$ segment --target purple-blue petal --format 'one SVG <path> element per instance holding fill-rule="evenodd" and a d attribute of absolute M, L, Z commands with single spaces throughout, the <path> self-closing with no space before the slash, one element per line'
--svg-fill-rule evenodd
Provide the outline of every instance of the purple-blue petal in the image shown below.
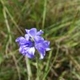
<path fill-rule="evenodd" d="M 45 40 L 42 45 L 43 45 L 43 47 L 47 50 L 45 51 L 49 51 L 51 49 L 49 48 L 50 42 Z"/>
<path fill-rule="evenodd" d="M 18 37 L 16 40 L 17 43 L 18 41 L 19 45 L 23 45 L 26 44 L 26 39 L 23 37 Z"/>
<path fill-rule="evenodd" d="M 39 40 L 39 41 L 35 43 L 35 47 L 38 51 L 40 55 L 40 59 L 43 59 L 45 55 L 45 52 L 50 50 L 49 46 L 50 42 L 43 39 Z"/>
<path fill-rule="evenodd" d="M 34 37 L 37 33 L 37 32 L 36 28 L 33 28 L 29 30 L 26 29 L 27 34 L 31 37 Z"/>
<path fill-rule="evenodd" d="M 38 31 L 37 30 L 36 28 L 33 28 L 29 30 L 25 29 L 27 34 L 34 39 L 40 37 L 43 33 L 43 31 L 42 30 Z"/>
<path fill-rule="evenodd" d="M 26 53 L 26 56 L 29 58 L 33 58 L 34 57 L 35 49 L 36 48 L 32 47 L 28 49 Z"/>
<path fill-rule="evenodd" d="M 27 56 L 29 58 L 33 58 L 34 57 L 35 49 L 34 47 L 28 48 L 30 47 L 22 46 L 19 48 L 19 52 L 25 56 Z"/>
<path fill-rule="evenodd" d="M 43 41 L 45 39 L 43 37 L 39 36 L 35 36 L 34 40 L 36 41 L 34 42 L 38 42 L 38 43 Z"/>
<path fill-rule="evenodd" d="M 40 36 L 43 34 L 43 31 L 41 30 L 37 32 L 37 35 Z"/>
<path fill-rule="evenodd" d="M 45 55 L 45 49 L 43 48 L 39 48 L 37 49 L 40 55 L 40 59 L 43 59 Z"/>
<path fill-rule="evenodd" d="M 50 50 L 49 46 L 50 44 L 50 42 L 43 39 L 40 40 L 36 42 L 35 43 L 35 48 L 36 46 L 44 48 L 46 51 Z"/>
<path fill-rule="evenodd" d="M 30 38 L 28 34 L 25 34 L 25 39 L 28 41 Z"/>
<path fill-rule="evenodd" d="M 25 30 L 27 34 L 28 34 L 30 30 L 26 29 Z"/>

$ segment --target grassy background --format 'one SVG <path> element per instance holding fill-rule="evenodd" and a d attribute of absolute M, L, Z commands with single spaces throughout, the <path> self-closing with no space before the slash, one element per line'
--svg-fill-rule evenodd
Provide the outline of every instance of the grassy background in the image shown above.
<path fill-rule="evenodd" d="M 80 80 L 80 0 L 0 0 L 0 80 Z M 29 59 L 25 60 L 25 57 L 21 55 L 18 51 L 18 47 L 15 41 L 16 38 L 22 35 L 24 35 L 25 31 L 25 28 L 29 29 L 33 27 L 36 27 L 39 31 L 41 28 L 44 32 L 43 37 L 51 42 L 50 48 L 51 46 L 51 51 L 46 53 L 46 55 L 44 59 L 42 60 L 37 60 L 37 62 L 35 58 L 34 60 Z"/>

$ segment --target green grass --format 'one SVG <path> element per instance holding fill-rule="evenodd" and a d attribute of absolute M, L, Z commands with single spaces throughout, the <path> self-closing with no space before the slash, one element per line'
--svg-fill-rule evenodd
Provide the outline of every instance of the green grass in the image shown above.
<path fill-rule="evenodd" d="M 0 80 L 80 80 L 80 0 L 0 0 Z M 23 56 L 18 52 L 18 47 L 16 42 L 15 44 L 15 39 L 20 36 L 24 35 L 25 31 L 25 29 L 29 29 L 31 28 L 34 27 L 38 29 L 38 30 L 42 29 L 44 32 L 44 34 L 43 35 L 45 39 L 49 40 L 51 44 L 50 45 L 51 49 L 48 53 L 47 51 L 45 58 L 43 60 L 35 59 L 28 59 Z"/>

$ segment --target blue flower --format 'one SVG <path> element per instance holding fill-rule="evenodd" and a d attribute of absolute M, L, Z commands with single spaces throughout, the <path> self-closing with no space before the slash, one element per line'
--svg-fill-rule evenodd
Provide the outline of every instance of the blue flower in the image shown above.
<path fill-rule="evenodd" d="M 27 56 L 29 58 L 33 58 L 35 55 L 35 50 L 37 50 L 38 51 L 40 55 L 40 59 L 43 59 L 47 50 L 48 51 L 51 49 L 49 48 L 50 42 L 46 40 L 43 40 L 45 39 L 41 36 L 43 33 L 43 31 L 42 30 L 38 31 L 37 32 L 36 28 L 33 28 L 29 30 L 26 29 L 26 33 L 27 32 L 23 38 L 22 36 L 17 38 L 16 41 L 16 43 L 17 41 L 20 47 L 19 48 L 19 52 L 25 56 Z"/>

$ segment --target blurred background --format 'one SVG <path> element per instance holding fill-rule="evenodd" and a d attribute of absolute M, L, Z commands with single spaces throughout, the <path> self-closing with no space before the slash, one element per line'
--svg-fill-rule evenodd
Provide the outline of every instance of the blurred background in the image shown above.
<path fill-rule="evenodd" d="M 73 80 L 80 80 L 80 0 L 0 0 L 0 80 Z M 37 28 L 39 31 L 40 29 L 44 31 L 44 33 L 43 35 L 45 39 L 49 40 L 51 44 L 50 45 L 51 49 L 48 53 L 47 51 L 45 58 L 43 60 L 39 60 L 38 69 L 37 67 L 36 60 L 30 59 L 28 59 L 29 63 L 26 62 L 24 56 L 21 55 L 18 50 L 19 47 L 15 41 L 16 38 L 25 34 L 25 29 L 30 29 L 34 27 Z M 27 67 L 27 65 L 28 63 L 31 71 L 31 75 L 30 75 L 29 74 Z M 29 76 L 30 76 L 30 79 L 29 78 Z"/>

